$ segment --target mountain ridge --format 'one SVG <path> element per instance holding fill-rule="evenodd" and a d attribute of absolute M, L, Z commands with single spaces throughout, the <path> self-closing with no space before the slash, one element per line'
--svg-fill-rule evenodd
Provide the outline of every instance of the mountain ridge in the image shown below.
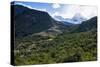
<path fill-rule="evenodd" d="M 15 14 L 14 18 L 15 28 L 15 32 L 16 38 L 18 35 L 18 37 L 22 36 L 21 37 L 29 35 L 36 33 L 36 34 L 38 33 L 42 35 L 44 34 L 42 33 L 48 34 L 52 34 L 54 35 L 62 33 L 65 31 L 70 32 L 70 31 L 73 32 L 71 31 L 75 32 L 78 31 L 82 29 L 82 28 L 82 24 L 84 26 L 83 28 L 85 27 L 84 25 L 84 22 L 86 22 L 85 24 L 87 24 L 87 22 L 89 20 L 84 21 L 80 24 L 74 24 L 64 21 L 58 21 L 52 18 L 49 14 L 49 13 L 43 11 L 39 11 L 34 9 L 30 9 L 21 5 L 11 5 L 11 9 L 12 8 L 14 8 L 14 9 Z M 22 12 L 17 13 L 16 14 L 17 10 L 22 10 Z M 14 7 L 16 7 L 15 9 Z M 12 13 L 11 15 L 13 15 Z"/>
<path fill-rule="evenodd" d="M 63 30 L 68 28 L 69 26 L 68 25 L 64 25 L 64 24 L 58 21 L 57 21 L 50 16 L 47 12 L 35 10 L 34 9 L 30 9 L 21 5 L 13 5 L 10 7 L 15 8 L 14 9 L 14 12 L 18 12 L 15 10 L 20 9 L 21 10 L 22 8 L 22 12 L 21 13 L 19 12 L 20 13 L 15 13 L 14 17 L 13 20 L 14 18 L 15 27 L 15 31 L 16 37 L 19 36 L 17 37 L 23 36 L 21 37 L 26 36 L 28 36 L 26 35 L 37 33 L 45 31 L 43 32 L 47 33 L 45 32 L 53 34 L 52 33 L 58 34 L 63 32 Z M 11 14 L 12 16 L 14 15 L 12 14 Z M 18 7 L 16 8 L 13 7 Z"/>

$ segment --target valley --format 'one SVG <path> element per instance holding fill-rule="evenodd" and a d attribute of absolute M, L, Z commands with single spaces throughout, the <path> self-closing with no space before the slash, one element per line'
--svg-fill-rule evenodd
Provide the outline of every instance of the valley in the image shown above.
<path fill-rule="evenodd" d="M 12 13 L 11 15 L 13 16 L 14 22 L 13 22 L 15 26 L 15 37 L 14 52 L 15 62 L 14 60 L 15 65 L 20 65 L 41 64 L 45 64 L 58 63 L 75 62 L 92 61 L 96 61 L 97 59 L 97 16 L 94 17 L 84 21 L 83 20 L 81 24 L 74 24 L 70 23 L 67 21 L 58 21 L 52 18 L 47 12 L 35 10 L 34 9 L 30 9 L 24 6 L 20 5 L 11 5 L 12 12 L 13 11 L 15 11 L 14 17 Z"/>

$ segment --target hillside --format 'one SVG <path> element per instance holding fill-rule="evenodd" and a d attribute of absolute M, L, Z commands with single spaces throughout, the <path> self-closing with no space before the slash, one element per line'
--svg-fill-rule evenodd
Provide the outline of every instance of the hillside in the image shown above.
<path fill-rule="evenodd" d="M 14 5 L 18 8 L 17 9 L 21 7 L 22 10 L 22 8 L 26 11 L 23 11 L 23 12 L 19 14 L 14 16 L 15 18 L 15 23 L 14 21 L 15 25 L 15 29 L 16 33 L 15 31 L 16 36 L 25 36 L 29 34 L 32 34 L 37 32 L 41 32 L 41 31 L 49 29 L 52 25 L 52 22 L 54 22 L 54 20 L 52 20 L 50 16 L 45 12 L 37 11 L 38 10 L 33 10 L 23 7 L 20 5 Z"/>
<path fill-rule="evenodd" d="M 44 32 L 45 33 L 52 33 L 50 34 L 56 33 L 54 34 L 62 33 L 64 29 L 68 30 L 66 29 L 70 26 L 68 24 L 68 26 L 63 24 L 63 23 L 60 22 L 55 20 L 46 12 L 36 10 L 32 9 L 30 9 L 21 5 L 13 5 L 11 6 L 12 10 L 13 12 L 14 10 L 14 14 L 10 14 L 14 17 L 11 19 L 14 19 L 15 29 L 15 33 L 16 37 L 22 37 L 36 33 Z"/>
<path fill-rule="evenodd" d="M 89 31 L 93 29 L 97 29 L 97 17 L 96 16 L 88 20 L 81 23 L 77 29 L 72 32 L 84 32 Z"/>
<path fill-rule="evenodd" d="M 58 63 L 73 62 L 90 61 L 97 60 L 97 40 L 96 40 L 97 38 L 96 31 L 92 30 L 94 31 L 82 32 L 84 33 L 78 33 L 68 34 L 64 33 L 55 37 L 51 37 L 47 36 L 43 37 L 44 36 L 28 36 L 16 42 L 17 43 L 17 47 L 15 49 L 15 65 L 32 64 L 41 64 Z"/>

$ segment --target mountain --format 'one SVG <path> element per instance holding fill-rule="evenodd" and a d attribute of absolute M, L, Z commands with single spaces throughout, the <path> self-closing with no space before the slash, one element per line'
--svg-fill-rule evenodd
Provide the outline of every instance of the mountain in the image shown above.
<path fill-rule="evenodd" d="M 35 10 L 31 9 L 28 8 L 21 5 L 12 5 L 11 8 L 15 10 L 14 12 L 14 18 L 15 28 L 15 32 L 16 36 L 25 36 L 26 35 L 35 33 L 40 32 L 44 30 L 46 30 L 50 28 L 50 26 L 51 28 L 53 24 L 51 24 L 55 21 L 50 17 L 52 16 L 49 16 L 49 14 L 45 12 Z M 11 14 L 12 15 L 13 17 L 13 14 Z M 19 11 L 20 10 L 22 11 Z"/>
<path fill-rule="evenodd" d="M 11 8 L 14 12 L 15 17 L 16 16 L 22 13 L 27 10 L 29 9 L 25 7 L 20 5 L 14 5 L 12 2 Z"/>
<path fill-rule="evenodd" d="M 95 29 L 97 29 L 97 16 L 94 17 L 88 20 L 82 22 L 79 26 L 75 31 L 78 32 L 84 32 L 89 31 Z"/>
<path fill-rule="evenodd" d="M 57 34 L 62 33 L 65 29 L 68 30 L 66 29 L 70 27 L 66 25 L 65 25 L 59 21 L 54 20 L 47 12 L 35 10 L 34 9 L 30 9 L 24 6 L 20 5 L 11 5 L 11 11 L 13 11 L 11 15 L 12 15 L 12 19 L 14 20 L 15 28 L 15 36 L 17 37 L 21 37 L 37 33 L 41 34 L 41 31 L 43 33 L 42 36 L 45 32 L 45 34 Z"/>
<path fill-rule="evenodd" d="M 75 62 L 86 61 L 96 61 L 97 59 L 97 32 L 93 30 L 91 31 L 93 28 L 90 29 L 90 30 L 86 31 L 82 32 L 78 32 L 68 33 L 65 32 L 56 36 L 50 37 L 52 36 L 45 36 L 36 35 L 34 36 L 32 35 L 21 38 L 23 39 L 16 40 L 16 43 L 14 51 L 15 53 L 14 58 L 15 56 L 15 65 L 23 65 L 24 62 L 24 65 L 30 64 L 34 65 L 32 64 L 41 64 L 46 63 L 44 64 L 59 63 Z M 96 21 L 96 18 L 93 18 L 87 21 L 85 21 L 81 24 L 78 26 L 80 27 L 80 25 L 84 25 L 91 24 L 93 25 Z M 82 27 L 82 29 L 86 28 L 84 27 L 86 26 Z M 93 27 L 93 26 L 90 25 L 91 27 Z M 94 29 L 95 28 L 95 25 L 94 26 Z M 73 28 L 75 28 L 74 26 Z M 53 29 L 55 29 L 54 27 Z M 42 34 L 44 35 L 44 33 Z"/>

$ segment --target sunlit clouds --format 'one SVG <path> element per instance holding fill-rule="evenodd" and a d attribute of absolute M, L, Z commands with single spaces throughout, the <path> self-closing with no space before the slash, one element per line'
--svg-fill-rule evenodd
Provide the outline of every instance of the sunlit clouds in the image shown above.
<path fill-rule="evenodd" d="M 64 18 L 72 18 L 75 14 L 79 14 L 88 19 L 92 17 L 97 16 L 97 8 L 94 6 L 89 6 L 75 5 L 62 5 L 60 9 L 59 7 L 59 10 L 55 11 L 52 15 L 53 17 L 56 16 L 60 16 Z"/>
<path fill-rule="evenodd" d="M 52 4 L 52 7 L 55 8 L 60 8 L 60 5 L 58 4 Z"/>

